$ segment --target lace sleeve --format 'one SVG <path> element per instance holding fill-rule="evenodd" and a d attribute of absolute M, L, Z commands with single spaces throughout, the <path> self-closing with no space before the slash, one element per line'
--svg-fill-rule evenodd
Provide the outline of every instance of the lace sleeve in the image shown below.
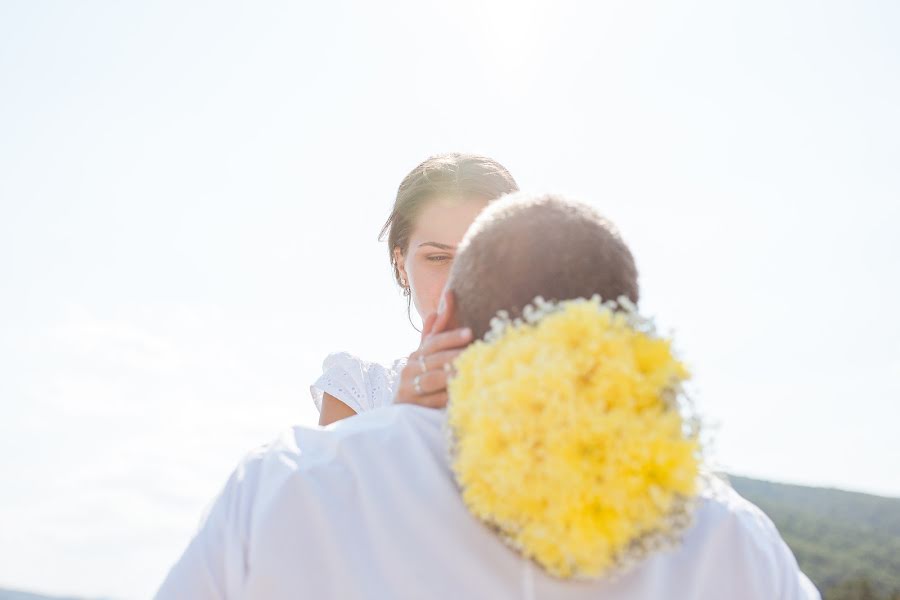
<path fill-rule="evenodd" d="M 366 388 L 366 370 L 361 360 L 346 352 L 329 354 L 323 363 L 323 373 L 310 387 L 310 392 L 317 409 L 321 412 L 323 394 L 327 393 L 344 403 L 358 413 L 371 409 L 368 405 L 368 396 Z"/>

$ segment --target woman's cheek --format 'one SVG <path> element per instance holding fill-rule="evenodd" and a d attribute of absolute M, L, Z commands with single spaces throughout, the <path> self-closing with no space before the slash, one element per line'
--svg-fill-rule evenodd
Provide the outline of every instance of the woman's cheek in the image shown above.
<path fill-rule="evenodd" d="M 416 309 L 423 318 L 428 314 L 428 298 L 430 294 L 430 289 L 431 283 L 428 276 L 427 270 L 420 265 L 416 265 L 408 270 L 409 281 L 411 289 L 413 303 Z"/>
<path fill-rule="evenodd" d="M 438 300 L 442 287 L 440 277 L 433 274 L 428 277 L 427 283 L 423 292 L 423 308 L 426 316 L 436 310 Z"/>
<path fill-rule="evenodd" d="M 439 298 L 446 280 L 446 276 L 442 270 L 437 269 L 433 269 L 429 272 L 423 273 L 421 289 L 419 295 L 419 304 L 423 318 L 432 312 L 436 311 Z"/>

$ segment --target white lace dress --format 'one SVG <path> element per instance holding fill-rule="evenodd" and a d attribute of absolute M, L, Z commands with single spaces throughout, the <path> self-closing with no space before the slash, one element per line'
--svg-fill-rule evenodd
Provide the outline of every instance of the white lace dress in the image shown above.
<path fill-rule="evenodd" d="M 346 352 L 329 354 L 323 363 L 323 373 L 310 387 L 311 394 L 317 408 L 321 412 L 323 394 L 327 393 L 346 404 L 357 413 L 361 413 L 392 404 L 401 371 L 407 362 L 405 357 L 395 361 L 389 366 L 363 360 Z"/>

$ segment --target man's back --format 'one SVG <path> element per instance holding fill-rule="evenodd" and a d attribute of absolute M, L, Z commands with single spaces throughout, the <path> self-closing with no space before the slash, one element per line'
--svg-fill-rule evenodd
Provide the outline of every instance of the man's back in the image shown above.
<path fill-rule="evenodd" d="M 210 513 L 202 529 L 160 590 L 158 598 L 472 598 L 647 599 L 651 598 L 765 600 L 819 598 L 769 520 L 761 512 L 725 486 L 717 483 L 699 502 L 694 521 L 678 547 L 655 555 L 612 582 L 567 582 L 554 579 L 510 549 L 467 511 L 448 467 L 444 412 L 410 406 L 394 406 L 350 419 L 329 430 L 294 428 L 279 440 L 249 457 L 237 470 Z"/>

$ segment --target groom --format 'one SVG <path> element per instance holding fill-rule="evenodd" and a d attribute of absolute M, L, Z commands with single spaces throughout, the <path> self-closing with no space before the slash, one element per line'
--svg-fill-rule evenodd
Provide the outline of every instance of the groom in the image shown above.
<path fill-rule="evenodd" d="M 295 427 L 267 446 L 252 453 L 238 466 L 192 541 L 158 592 L 158 599 L 435 598 L 671 599 L 792 600 L 820 598 L 767 517 L 724 485 L 715 485 L 700 496 L 692 524 L 676 547 L 651 556 L 614 581 L 557 581 L 509 548 L 466 510 L 448 466 L 444 411 L 408 405 L 396 405 L 350 418 L 328 429 Z M 475 222 L 460 247 L 447 285 L 435 331 L 467 326 L 480 338 L 499 309 L 512 314 L 538 295 L 551 299 L 627 296 L 637 301 L 637 274 L 630 251 L 609 224 L 588 207 L 551 196 L 537 197 L 517 194 L 492 203 Z"/>

